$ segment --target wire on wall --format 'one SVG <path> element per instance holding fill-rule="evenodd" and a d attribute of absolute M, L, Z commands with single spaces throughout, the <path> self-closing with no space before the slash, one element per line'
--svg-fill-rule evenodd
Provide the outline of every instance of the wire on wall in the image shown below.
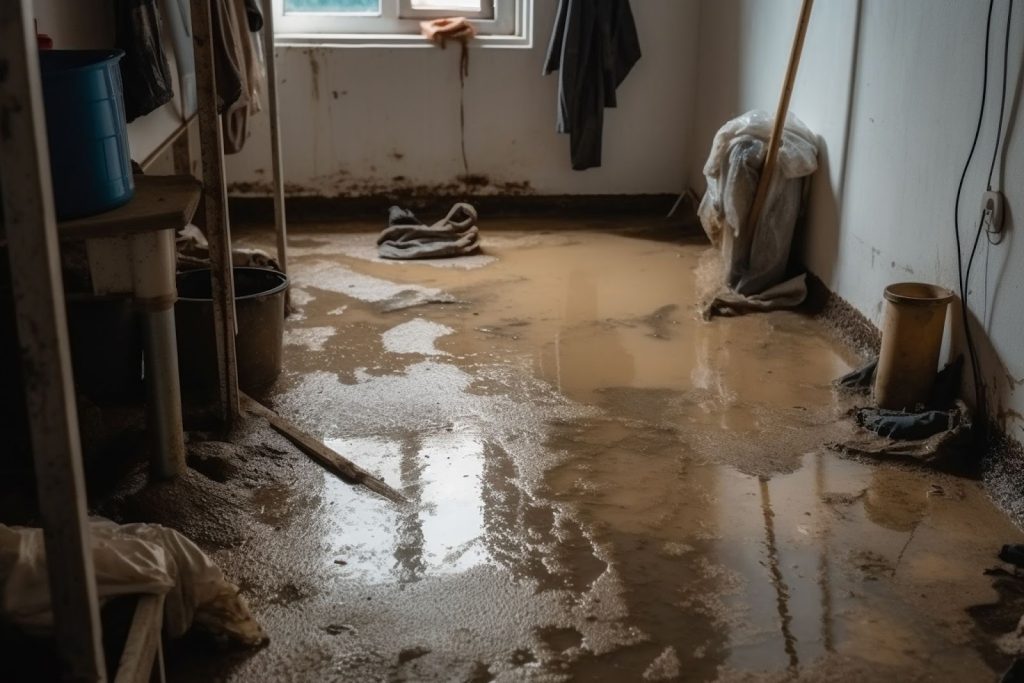
<path fill-rule="evenodd" d="M 960 226 L 960 205 L 966 178 L 976 152 L 983 124 L 988 96 L 989 61 L 994 0 L 989 0 L 987 14 L 982 86 L 978 118 L 970 151 L 964 165 L 956 194 L 954 220 L 960 300 L 964 331 L 974 383 L 976 411 L 978 415 L 975 434 L 980 446 L 984 446 L 987 440 L 987 394 L 970 322 L 970 309 L 968 301 L 970 277 L 978 246 L 988 218 L 985 214 L 979 216 L 978 225 L 966 266 L 964 266 Z M 992 181 L 1002 138 L 1006 97 L 1010 34 L 1012 20 L 1014 0 L 1009 0 L 1007 12 L 1003 56 L 1003 66 L 999 112 L 996 137 L 986 183 L 987 190 L 992 190 Z"/>

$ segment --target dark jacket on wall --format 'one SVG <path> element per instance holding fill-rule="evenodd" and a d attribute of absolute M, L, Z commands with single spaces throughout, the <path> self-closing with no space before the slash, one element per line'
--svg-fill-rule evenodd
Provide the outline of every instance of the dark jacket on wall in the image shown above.
<path fill-rule="evenodd" d="M 616 90 L 642 55 L 629 0 L 560 0 L 544 70 L 545 75 L 559 70 L 558 132 L 570 134 L 572 167 L 577 170 L 600 166 L 603 130 L 604 107 L 616 107 Z"/>

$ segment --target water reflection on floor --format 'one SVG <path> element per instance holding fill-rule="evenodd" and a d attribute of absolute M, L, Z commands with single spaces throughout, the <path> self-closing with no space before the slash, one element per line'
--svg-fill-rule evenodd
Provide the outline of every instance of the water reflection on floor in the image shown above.
<path fill-rule="evenodd" d="M 318 470 L 276 498 L 281 520 L 252 563 L 224 550 L 221 561 L 249 574 L 254 606 L 272 636 L 271 646 L 227 673 L 238 680 L 685 680 L 785 678 L 986 680 L 1001 663 L 963 610 L 996 598 L 983 571 L 1000 544 L 1022 538 L 974 483 L 928 472 L 849 461 L 821 447 L 850 430 L 829 382 L 858 360 L 811 320 L 789 312 L 703 322 L 695 307 L 712 274 L 709 249 L 698 241 L 652 237 L 644 231 L 562 230 L 569 224 L 530 222 L 531 232 L 487 231 L 485 257 L 422 264 L 383 263 L 373 258 L 372 235 L 306 231 L 293 240 L 294 314 L 288 325 L 285 374 L 269 397 L 277 409 L 404 493 L 411 503 L 397 506 Z"/>

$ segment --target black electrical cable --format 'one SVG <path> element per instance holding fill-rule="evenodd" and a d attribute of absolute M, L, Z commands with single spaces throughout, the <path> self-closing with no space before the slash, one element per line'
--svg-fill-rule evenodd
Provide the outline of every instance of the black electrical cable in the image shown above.
<path fill-rule="evenodd" d="M 1004 44 L 1002 81 L 1001 86 L 1001 95 L 996 138 L 986 186 L 988 190 L 992 190 L 992 178 L 999 153 L 1002 136 L 1007 87 L 1007 81 L 1010 33 L 1012 22 L 1014 0 L 1009 0 L 1007 14 Z M 987 433 L 987 421 L 985 384 L 981 376 L 981 368 L 967 318 L 966 312 L 964 318 L 965 331 L 971 356 L 972 372 L 975 378 L 976 400 L 979 417 L 979 443 L 983 446 Z M 974 241 L 968 261 L 964 278 L 964 289 L 969 287 L 971 273 L 981 236 L 985 232 L 986 216 L 980 218 Z M 961 298 L 965 311 L 968 307 L 966 293 L 962 293 Z M 986 45 L 986 62 L 988 38 L 991 31 L 991 23 L 989 23 Z M 986 82 L 988 77 L 986 63 Z"/>
<path fill-rule="evenodd" d="M 954 211 L 954 222 L 961 310 L 964 330 L 975 387 L 975 398 L 976 408 L 979 418 L 976 422 L 976 435 L 981 446 L 985 445 L 987 426 L 985 393 L 969 318 L 969 309 L 967 299 L 967 285 L 963 260 L 963 249 L 961 239 L 959 221 L 961 197 L 968 172 L 974 157 L 982 128 L 987 100 L 991 30 L 994 0 L 989 0 L 986 25 L 982 88 L 978 120 L 969 154 L 963 168 L 956 195 Z M 980 235 L 979 231 L 972 249 L 972 258 Z"/>
<path fill-rule="evenodd" d="M 1003 59 L 1003 67 L 1001 87 L 1001 95 L 997 128 L 997 133 L 987 179 L 987 190 L 992 191 L 992 180 L 996 164 L 999 157 L 1002 138 L 1007 91 L 1008 65 L 1010 38 L 1012 23 L 1014 0 L 1009 0 L 1007 15 Z"/>

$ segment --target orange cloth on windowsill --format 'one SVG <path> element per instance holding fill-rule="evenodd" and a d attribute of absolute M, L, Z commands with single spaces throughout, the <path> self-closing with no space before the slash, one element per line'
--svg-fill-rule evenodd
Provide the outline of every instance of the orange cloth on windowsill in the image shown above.
<path fill-rule="evenodd" d="M 476 31 L 473 25 L 464 17 L 450 17 L 420 22 L 422 35 L 429 41 L 444 48 L 448 40 L 458 40 L 464 44 L 476 36 Z"/>

